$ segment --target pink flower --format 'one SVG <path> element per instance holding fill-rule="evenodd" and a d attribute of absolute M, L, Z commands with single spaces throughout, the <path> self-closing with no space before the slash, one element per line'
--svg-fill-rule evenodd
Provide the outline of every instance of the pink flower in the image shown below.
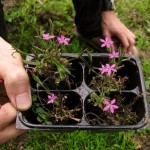
<path fill-rule="evenodd" d="M 118 58 L 119 56 L 119 52 L 116 52 L 114 49 L 110 55 L 109 53 L 109 58 L 112 58 L 110 59 L 114 58 Z"/>
<path fill-rule="evenodd" d="M 116 65 L 115 64 L 109 65 L 111 64 L 106 64 L 106 66 L 102 65 L 102 68 L 99 68 L 97 69 L 101 71 L 101 74 L 108 73 L 109 77 L 110 76 L 112 72 L 117 72 L 117 70 L 115 68 Z"/>
<path fill-rule="evenodd" d="M 52 93 L 51 95 L 48 95 L 48 104 L 53 103 L 54 103 L 54 100 L 58 97 Z"/>
<path fill-rule="evenodd" d="M 100 39 L 100 40 L 103 44 L 102 43 L 101 47 L 105 47 L 106 46 L 108 48 L 110 48 L 110 45 L 113 44 L 113 41 L 110 40 L 109 37 L 105 37 L 105 41 L 104 39 Z"/>
<path fill-rule="evenodd" d="M 100 70 L 102 75 L 103 74 L 107 72 L 107 68 L 103 65 L 102 64 L 102 68 L 98 68 L 99 72 Z"/>
<path fill-rule="evenodd" d="M 115 64 L 109 65 L 111 64 L 106 64 L 106 69 L 107 67 L 106 71 L 108 74 L 110 76 L 112 72 L 117 72 L 117 70 L 115 68 L 116 65 Z"/>
<path fill-rule="evenodd" d="M 116 99 L 113 99 L 111 102 L 107 99 L 105 99 L 104 101 L 104 105 L 105 103 L 106 105 L 103 110 L 104 111 L 109 111 L 109 109 L 111 113 L 114 113 L 114 110 L 120 108 L 116 105 L 114 105 L 116 101 Z"/>
<path fill-rule="evenodd" d="M 52 39 L 56 37 L 54 35 L 46 34 L 43 33 L 42 36 L 43 39 L 46 40 Z"/>
<path fill-rule="evenodd" d="M 59 44 L 63 44 L 64 43 L 66 45 L 68 45 L 70 40 L 70 38 L 66 38 L 64 35 L 60 35 L 62 36 L 57 38 Z"/>

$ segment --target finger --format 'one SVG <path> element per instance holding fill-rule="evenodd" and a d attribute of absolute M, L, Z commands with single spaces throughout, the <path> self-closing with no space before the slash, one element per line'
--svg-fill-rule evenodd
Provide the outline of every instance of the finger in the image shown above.
<path fill-rule="evenodd" d="M 129 45 L 130 45 L 128 40 L 127 37 L 128 36 L 126 36 L 122 33 L 126 33 L 124 31 L 121 33 L 119 33 L 116 35 L 120 40 L 122 44 L 124 50 L 126 51 L 128 49 Z"/>
<path fill-rule="evenodd" d="M 130 46 L 128 50 L 130 54 L 136 57 L 140 57 L 140 53 L 136 46 L 133 45 L 131 48 Z"/>
<path fill-rule="evenodd" d="M 16 109 L 10 104 L 12 103 L 7 103 L 3 105 L 0 107 L 0 132 L 2 130 L 12 122 L 15 120 L 17 113 Z"/>
<path fill-rule="evenodd" d="M 127 38 L 129 43 L 129 47 L 133 46 L 134 44 L 135 46 L 135 39 L 129 31 L 128 30 Z"/>
<path fill-rule="evenodd" d="M 138 54 L 139 56 L 138 51 L 135 46 L 135 37 L 133 37 L 131 33 L 130 34 L 130 30 L 127 35 L 128 40 L 129 42 L 129 46 L 127 50 L 128 54 L 135 55 L 133 56 L 138 56 Z"/>
<path fill-rule="evenodd" d="M 132 33 L 129 29 L 128 31 L 130 35 L 131 36 L 133 36 L 131 37 L 135 39 L 136 38 L 134 34 L 133 35 L 133 31 Z"/>
<path fill-rule="evenodd" d="M 1 144 L 11 139 L 16 137 L 21 134 L 25 132 L 27 130 L 17 130 L 16 127 L 15 123 L 13 123 L 11 124 L 4 129 L 5 130 L 0 131 L 0 144 Z"/>
<path fill-rule="evenodd" d="M 11 45 L 0 38 L 0 48 L 1 52 L 0 59 L 0 79 L 3 79 L 7 94 L 13 106 L 20 110 L 24 110 L 28 109 L 31 105 L 31 93 L 30 89 L 29 80 L 28 76 L 24 68 L 23 69 L 22 59 L 19 53 L 14 53 L 13 52 L 12 49 Z M 12 52 L 13 53 L 13 56 L 12 57 Z M 7 65 L 7 70 L 6 68 Z"/>

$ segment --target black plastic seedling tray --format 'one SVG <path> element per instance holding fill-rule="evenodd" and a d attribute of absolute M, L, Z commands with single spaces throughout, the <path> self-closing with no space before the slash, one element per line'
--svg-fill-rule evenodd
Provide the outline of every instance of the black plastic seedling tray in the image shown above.
<path fill-rule="evenodd" d="M 89 94 L 95 90 L 94 88 L 88 86 L 91 80 L 92 80 L 93 74 L 89 72 L 88 68 L 84 62 L 80 59 L 74 62 L 74 69 L 73 73 L 74 79 L 77 84 L 73 85 L 70 91 L 67 86 L 63 85 L 63 82 L 57 89 L 50 89 L 55 93 L 59 92 L 60 93 L 68 94 L 67 105 L 72 108 L 78 105 L 82 108 L 76 115 L 82 120 L 78 124 L 74 121 L 65 122 L 60 125 L 45 125 L 41 124 L 37 121 L 36 116 L 32 110 L 32 108 L 24 112 L 18 112 L 16 123 L 16 127 L 19 129 L 27 129 L 50 130 L 78 130 L 82 129 L 87 130 L 96 130 L 100 131 L 107 130 L 135 130 L 143 128 L 148 125 L 149 115 L 149 109 L 147 97 L 145 88 L 145 84 L 142 69 L 141 64 L 139 59 L 131 56 L 124 56 L 131 60 L 123 62 L 124 67 L 116 73 L 119 76 L 128 76 L 128 80 L 125 88 L 118 92 L 112 92 L 112 95 L 121 94 L 126 101 L 131 101 L 134 97 L 139 96 L 138 100 L 134 106 L 134 110 L 138 116 L 138 123 L 133 125 L 94 125 L 87 120 L 87 116 L 86 114 L 92 111 L 97 111 L 93 110 L 93 106 L 89 103 L 87 101 Z M 100 64 L 104 64 L 108 63 L 108 54 L 100 53 L 96 53 L 92 54 L 92 65 L 96 67 Z M 34 81 L 31 81 L 32 92 L 34 93 L 38 92 L 39 96 L 44 98 L 46 92 L 44 90 L 36 91 L 34 87 Z M 71 53 L 65 53 L 61 56 L 66 57 L 77 57 L 79 54 Z M 84 59 L 88 61 L 88 54 L 83 54 Z"/>

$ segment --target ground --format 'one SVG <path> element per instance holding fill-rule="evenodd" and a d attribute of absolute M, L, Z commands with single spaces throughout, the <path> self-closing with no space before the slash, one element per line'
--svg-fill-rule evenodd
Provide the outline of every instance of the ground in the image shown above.
<path fill-rule="evenodd" d="M 134 141 L 137 145 L 137 148 L 135 149 L 140 150 L 150 150 L 150 136 L 149 131 L 144 131 L 146 132 L 137 132 L 134 134 L 133 143 Z M 15 139 L 13 139 L 8 142 L 4 145 L 6 150 L 24 150 L 24 146 L 28 143 L 26 143 L 26 139 L 28 139 L 31 134 L 25 133 L 27 134 L 22 135 Z M 9 10 L 16 3 L 22 0 L 3 0 L 4 8 L 4 10 L 5 12 Z M 145 51 L 141 51 L 142 56 L 142 60 L 144 57 L 144 59 L 149 60 L 150 56 L 150 46 L 149 49 Z M 136 13 L 135 14 L 136 16 Z M 148 37 L 149 39 L 149 36 Z"/>

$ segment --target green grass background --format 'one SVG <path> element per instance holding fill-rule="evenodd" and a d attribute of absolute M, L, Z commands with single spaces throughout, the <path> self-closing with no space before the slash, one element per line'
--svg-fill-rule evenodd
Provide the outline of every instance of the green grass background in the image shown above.
<path fill-rule="evenodd" d="M 68 36 L 72 36 L 72 43 L 69 48 L 64 50 L 64 52 L 77 52 L 81 51 L 86 48 L 85 44 L 78 41 L 78 39 L 73 35 L 74 23 L 74 16 L 75 14 L 71 0 L 19 0 L 15 5 L 10 8 L 5 10 L 6 25 L 8 30 L 8 40 L 21 50 L 27 52 L 31 52 L 31 48 L 34 42 L 34 37 L 42 31 L 49 32 L 52 28 L 51 23 L 53 23 L 53 32 L 57 34 L 59 33 L 63 33 Z M 140 147 L 147 148 L 147 140 L 150 139 L 150 129 L 146 127 L 146 129 L 139 131 L 113 132 L 108 132 L 101 133 L 86 131 L 65 132 L 65 131 L 61 133 L 48 131 L 29 131 L 25 134 L 4 144 L 0 148 L 0 150 L 134 150 Z M 148 90 L 150 90 L 149 86 L 150 82 L 150 16 L 150 9 L 149 0 L 139 0 L 141 1 L 133 0 L 117 0 L 116 3 L 116 13 L 125 25 L 133 31 L 136 36 L 137 43 L 137 47 L 141 50 L 141 59 L 143 67 L 143 70 Z"/>

